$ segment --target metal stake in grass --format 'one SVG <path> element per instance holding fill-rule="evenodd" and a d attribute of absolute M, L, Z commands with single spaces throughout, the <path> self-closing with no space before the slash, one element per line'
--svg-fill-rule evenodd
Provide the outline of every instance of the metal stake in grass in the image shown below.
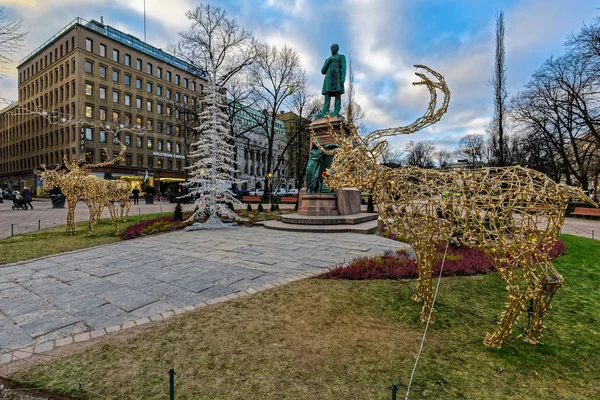
<path fill-rule="evenodd" d="M 174 380 L 175 372 L 173 368 L 169 370 L 169 396 L 170 400 L 174 400 L 175 399 L 174 390 Z"/>

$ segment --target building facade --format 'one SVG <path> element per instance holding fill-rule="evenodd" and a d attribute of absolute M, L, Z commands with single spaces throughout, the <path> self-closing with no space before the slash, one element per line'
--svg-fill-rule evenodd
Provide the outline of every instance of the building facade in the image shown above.
<path fill-rule="evenodd" d="M 77 18 L 22 60 L 18 67 L 18 104 L 0 111 L 0 186 L 17 189 L 27 185 L 41 191 L 41 186 L 33 171 L 42 164 L 50 167 L 60 164 L 64 156 L 74 154 L 85 163 L 97 163 L 119 152 L 118 140 L 127 146 L 124 161 L 93 173 L 102 176 L 109 170 L 114 177 L 130 181 L 132 188 L 141 185 L 144 180 L 163 191 L 167 188 L 178 191 L 184 178 L 184 144 L 179 131 L 183 119 L 188 117 L 166 102 L 155 100 L 161 98 L 190 105 L 198 102 L 206 83 L 200 71 L 192 65 L 146 43 L 100 22 Z M 66 125 L 52 124 L 40 115 L 18 112 L 19 109 L 30 110 L 51 110 L 83 123 Z M 107 131 L 97 126 L 97 121 L 142 127 L 141 130 L 127 131 L 113 137 Z"/>

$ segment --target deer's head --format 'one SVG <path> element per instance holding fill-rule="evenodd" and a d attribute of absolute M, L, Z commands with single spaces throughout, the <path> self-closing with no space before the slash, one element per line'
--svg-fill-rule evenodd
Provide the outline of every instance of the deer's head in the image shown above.
<path fill-rule="evenodd" d="M 330 134 L 336 141 L 340 148 L 333 150 L 326 150 L 315 140 L 315 144 L 323 151 L 334 156 L 333 164 L 326 172 L 324 179 L 329 189 L 336 190 L 342 187 L 356 187 L 364 191 L 370 191 L 379 178 L 378 169 L 379 171 L 378 161 L 389 145 L 384 138 L 404 134 L 412 134 L 439 121 L 448 108 L 450 97 L 450 93 L 442 75 L 423 65 L 415 65 L 415 67 L 424 70 L 433 76 L 435 81 L 431 80 L 425 73 L 419 72 L 414 73 L 422 80 L 412 84 L 416 86 L 424 84 L 428 88 L 430 95 L 429 105 L 424 115 L 406 126 L 375 131 L 361 138 L 349 115 L 349 121 L 345 128 L 340 130 L 339 134 L 330 127 Z M 441 106 L 437 110 L 437 89 L 443 93 L 443 100 Z"/>

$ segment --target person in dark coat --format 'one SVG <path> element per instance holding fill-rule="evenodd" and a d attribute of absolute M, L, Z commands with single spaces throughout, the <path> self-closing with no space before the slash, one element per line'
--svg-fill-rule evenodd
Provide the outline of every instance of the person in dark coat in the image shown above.
<path fill-rule="evenodd" d="M 132 191 L 134 203 L 132 204 L 136 205 L 139 205 L 139 195 L 140 191 L 137 186 Z"/>
<path fill-rule="evenodd" d="M 26 187 L 24 187 L 21 193 L 22 196 L 25 203 L 26 204 L 25 208 L 26 210 L 28 205 L 31 209 L 33 209 L 31 202 L 32 200 L 32 192 Z"/>

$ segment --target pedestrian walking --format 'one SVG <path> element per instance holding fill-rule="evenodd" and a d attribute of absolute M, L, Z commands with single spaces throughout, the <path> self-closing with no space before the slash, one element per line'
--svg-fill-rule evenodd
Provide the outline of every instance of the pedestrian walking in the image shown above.
<path fill-rule="evenodd" d="M 1 187 L 0 189 L 0 203 L 3 203 L 3 193 L 4 191 Z"/>
<path fill-rule="evenodd" d="M 27 204 L 33 211 L 32 203 L 31 205 L 32 197 L 32 192 L 26 187 L 24 187 L 21 193 L 22 196 L 25 203 L 26 204 L 25 209 L 27 209 Z"/>
<path fill-rule="evenodd" d="M 133 195 L 134 205 L 139 205 L 139 195 L 140 191 L 137 186 L 133 189 L 132 193 Z"/>

